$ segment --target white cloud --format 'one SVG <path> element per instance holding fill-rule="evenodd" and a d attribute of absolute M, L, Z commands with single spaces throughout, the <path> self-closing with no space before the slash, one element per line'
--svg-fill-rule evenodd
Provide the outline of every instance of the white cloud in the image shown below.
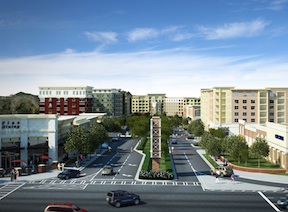
<path fill-rule="evenodd" d="M 27 93 L 38 94 L 38 86 L 92 86 L 96 88 L 118 88 L 130 92 L 135 95 L 151 93 L 165 93 L 171 97 L 182 96 L 192 96 L 199 97 L 201 88 L 210 88 L 216 86 L 232 86 L 243 88 L 287 87 L 288 69 L 288 62 L 274 59 L 252 57 L 214 57 L 194 54 L 185 49 L 170 49 L 170 50 L 107 54 L 94 52 L 66 54 L 68 53 L 45 55 L 35 57 L 0 59 L 0 95 L 8 95 L 22 91 Z M 271 77 L 271 71 L 273 71 L 273 80 Z"/>
<path fill-rule="evenodd" d="M 118 41 L 117 38 L 117 33 L 113 32 L 84 32 L 84 35 L 86 35 L 88 39 L 92 40 L 93 41 L 107 43 L 116 43 Z"/>
<path fill-rule="evenodd" d="M 133 42 L 141 40 L 144 40 L 157 37 L 158 36 L 160 32 L 158 30 L 151 28 L 136 28 L 128 33 L 128 38 L 127 38 L 129 42 Z"/>
<path fill-rule="evenodd" d="M 268 9 L 272 10 L 279 11 L 285 8 L 285 7 L 288 2 L 288 0 L 270 0 L 269 3 L 270 3 L 268 7 Z"/>
<path fill-rule="evenodd" d="M 269 25 L 269 23 L 265 21 L 258 19 L 250 22 L 240 22 L 225 24 L 223 26 L 212 28 L 214 27 L 206 27 L 202 26 L 198 28 L 201 33 L 209 40 L 224 39 L 228 39 L 240 37 L 253 37 L 259 35 L 265 28 L 265 27 Z"/>

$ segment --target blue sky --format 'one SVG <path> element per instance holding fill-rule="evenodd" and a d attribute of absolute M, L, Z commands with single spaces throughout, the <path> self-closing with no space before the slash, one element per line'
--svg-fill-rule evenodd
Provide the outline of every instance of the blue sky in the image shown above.
<path fill-rule="evenodd" d="M 47 1 L 31 0 L 1 0 L 0 15 L 0 95 L 10 95 L 21 91 L 38 95 L 38 86 L 92 86 L 96 88 L 116 88 L 131 92 L 134 95 L 145 95 L 149 93 L 164 93 L 169 97 L 199 97 L 201 88 L 211 88 L 215 86 L 232 86 L 242 88 L 288 87 L 288 0 L 147 0 L 85 0 L 81 1 L 71 0 L 51 0 Z"/>

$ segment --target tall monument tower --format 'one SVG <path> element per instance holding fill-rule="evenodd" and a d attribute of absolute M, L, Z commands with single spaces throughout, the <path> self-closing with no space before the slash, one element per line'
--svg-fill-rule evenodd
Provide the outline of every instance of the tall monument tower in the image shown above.
<path fill-rule="evenodd" d="M 150 142 L 150 157 L 152 160 L 152 170 L 158 172 L 160 169 L 161 148 L 161 118 L 155 116 L 150 119 Z"/>

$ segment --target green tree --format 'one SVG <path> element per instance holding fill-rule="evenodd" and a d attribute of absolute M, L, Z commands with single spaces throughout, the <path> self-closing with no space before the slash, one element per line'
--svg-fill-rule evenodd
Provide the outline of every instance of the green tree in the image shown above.
<path fill-rule="evenodd" d="M 204 132 L 204 125 L 202 121 L 200 120 L 202 119 L 197 119 L 193 121 L 188 125 L 188 129 L 187 129 L 190 134 L 192 134 L 197 137 L 202 136 Z"/>
<path fill-rule="evenodd" d="M 256 157 L 258 158 L 258 168 L 260 168 L 261 158 L 266 157 L 269 155 L 269 146 L 266 140 L 262 138 L 258 137 L 257 137 L 254 143 L 251 145 L 250 150 L 251 154 Z"/>
<path fill-rule="evenodd" d="M 64 147 L 66 152 L 71 153 L 75 152 L 78 154 L 82 153 L 82 154 L 86 155 L 86 154 L 90 153 L 93 148 L 92 143 L 91 145 L 89 134 L 83 127 L 79 126 L 80 127 L 75 127 L 71 129 L 68 133 L 66 142 L 64 143 Z"/>
<path fill-rule="evenodd" d="M 108 133 L 107 132 L 105 128 L 102 124 L 97 123 L 93 125 L 92 125 L 90 129 L 90 133 L 89 133 L 92 151 L 93 151 L 100 145 L 104 142 L 109 139 Z"/>
<path fill-rule="evenodd" d="M 115 119 L 111 118 L 104 118 L 102 121 L 102 123 L 105 128 L 108 132 L 117 132 L 121 131 L 121 126 L 119 122 Z"/>
<path fill-rule="evenodd" d="M 228 139 L 225 139 L 226 144 L 226 148 L 225 148 L 228 152 L 231 157 L 232 157 L 236 162 L 237 160 L 239 164 L 241 161 L 241 156 L 246 158 L 246 150 L 248 150 L 248 146 L 246 142 L 244 137 L 240 136 L 233 135 L 233 136 L 228 137 Z"/>

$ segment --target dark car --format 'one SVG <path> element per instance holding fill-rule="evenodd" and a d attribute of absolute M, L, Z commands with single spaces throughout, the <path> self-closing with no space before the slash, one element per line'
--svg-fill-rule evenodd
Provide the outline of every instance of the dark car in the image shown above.
<path fill-rule="evenodd" d="M 119 207 L 123 206 L 121 205 L 132 204 L 136 205 L 140 204 L 140 196 L 136 194 L 127 192 L 128 191 L 120 190 L 115 190 L 107 193 L 106 200 L 108 203 L 118 208 Z"/>
<path fill-rule="evenodd" d="M 64 171 L 58 174 L 58 178 L 68 180 L 66 179 L 73 178 L 79 178 L 80 176 L 80 170 L 74 169 L 65 169 Z"/>
<path fill-rule="evenodd" d="M 177 139 L 176 138 L 172 138 L 171 143 L 172 144 L 177 144 Z"/>
<path fill-rule="evenodd" d="M 0 168 L 0 176 L 3 177 L 5 176 L 6 170 L 2 168 Z"/>
<path fill-rule="evenodd" d="M 280 208 L 287 209 L 288 209 L 288 197 L 282 197 L 284 198 L 280 198 L 277 202 L 277 204 Z"/>
<path fill-rule="evenodd" d="M 111 142 L 120 141 L 120 137 L 113 137 L 111 140 Z"/>

